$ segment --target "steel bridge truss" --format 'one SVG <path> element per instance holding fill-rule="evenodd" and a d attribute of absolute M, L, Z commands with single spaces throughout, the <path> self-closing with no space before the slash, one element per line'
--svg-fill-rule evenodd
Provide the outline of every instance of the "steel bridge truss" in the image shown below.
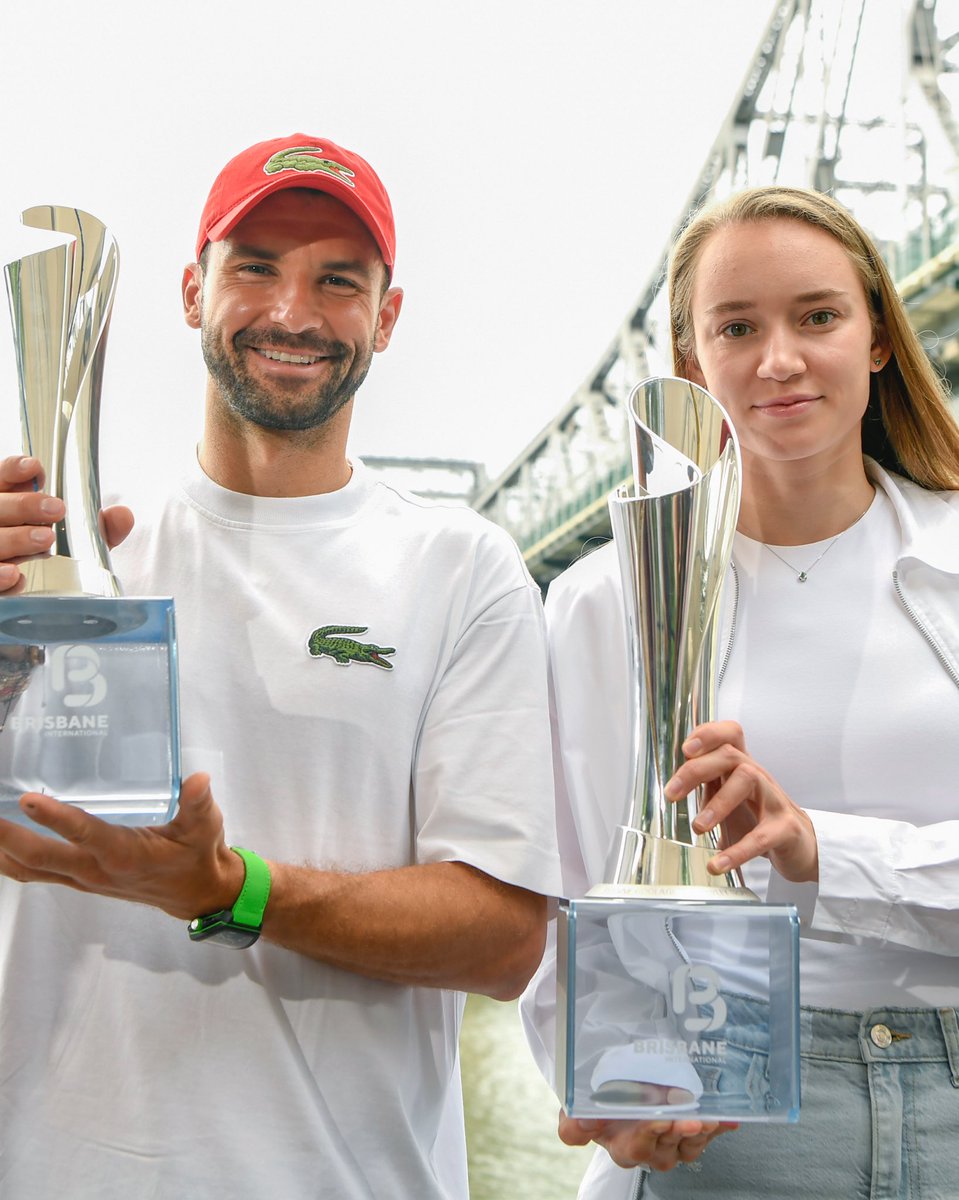
<path fill-rule="evenodd" d="M 946 374 L 959 378 L 959 342 L 951 326 L 959 326 L 959 260 L 954 231 L 959 135 L 953 104 L 959 100 L 959 0 L 880 0 L 778 0 L 741 86 L 646 287 L 597 366 L 567 404 L 498 478 L 479 491 L 472 505 L 513 533 L 535 578 L 544 586 L 596 539 L 609 537 L 606 495 L 630 476 L 624 402 L 632 386 L 647 375 L 669 373 L 668 325 L 663 284 L 668 250 L 696 208 L 748 186 L 782 183 L 825 190 L 853 211 L 879 243 L 929 349 Z"/>

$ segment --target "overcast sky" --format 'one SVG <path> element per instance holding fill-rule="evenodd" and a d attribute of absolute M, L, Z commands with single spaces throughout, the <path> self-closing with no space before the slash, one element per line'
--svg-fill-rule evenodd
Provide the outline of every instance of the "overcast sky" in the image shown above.
<path fill-rule="evenodd" d="M 122 262 L 104 388 L 101 476 L 106 490 L 162 476 L 198 433 L 204 374 L 196 335 L 181 322 L 180 276 L 192 252 L 200 210 L 213 177 L 229 156 L 257 140 L 294 132 L 330 137 L 370 159 L 392 196 L 398 231 L 397 281 L 407 295 L 392 346 L 377 359 L 357 402 L 351 450 L 362 453 L 472 458 L 500 471 L 568 399 L 594 367 L 644 286 L 738 88 L 774 5 L 772 0 L 661 0 L 486 0 L 482 3 L 291 0 L 173 0 L 154 7 L 108 0 L 10 2 L 0 15 L 4 62 L 0 83 L 0 247 L 4 262 L 42 246 L 42 235 L 19 227 L 20 211 L 35 204 L 79 206 L 104 220 L 118 240 Z M 15 439 L 17 399 L 9 335 L 0 332 L 0 401 L 5 447 Z"/>

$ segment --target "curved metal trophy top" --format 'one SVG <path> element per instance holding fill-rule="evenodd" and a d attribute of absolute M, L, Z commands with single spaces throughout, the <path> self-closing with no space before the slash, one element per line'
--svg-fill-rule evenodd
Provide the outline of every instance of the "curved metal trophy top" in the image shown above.
<path fill-rule="evenodd" d="M 683 760 L 681 746 L 692 727 L 715 716 L 718 602 L 729 564 L 739 511 L 741 467 L 738 441 L 725 410 L 708 392 L 687 380 L 657 376 L 635 386 L 628 401 L 632 429 L 633 491 L 623 488 L 610 498 L 609 506 L 621 572 L 630 640 L 633 695 L 633 780 L 624 824 L 619 828 L 607 867 L 606 884 L 591 894 L 648 894 L 662 897 L 752 899 L 737 873 L 712 877 L 704 867 L 717 848 L 715 834 L 698 835 L 691 828 L 699 797 L 677 804 L 666 801 L 663 787 Z"/>
<path fill-rule="evenodd" d="M 6 265 L 5 272 L 12 319 L 20 391 L 23 452 L 39 459 L 45 471 L 46 490 L 67 502 L 67 518 L 56 526 L 56 541 L 49 554 L 20 564 L 27 594 L 117 596 L 121 593 L 99 525 L 98 432 L 103 363 L 107 332 L 116 286 L 118 263 L 117 244 L 104 225 L 93 216 L 73 208 L 42 206 L 23 211 L 22 222 L 29 227 L 70 235 L 72 240 Z"/>

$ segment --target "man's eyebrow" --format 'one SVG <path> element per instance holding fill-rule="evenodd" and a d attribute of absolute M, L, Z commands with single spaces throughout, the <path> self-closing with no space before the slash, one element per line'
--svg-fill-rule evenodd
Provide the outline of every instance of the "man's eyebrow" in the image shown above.
<path fill-rule="evenodd" d="M 793 299 L 793 303 L 815 303 L 820 301 L 847 297 L 849 293 L 841 289 L 825 288 L 796 295 Z M 707 309 L 707 313 L 717 315 L 733 312 L 754 310 L 757 306 L 756 301 L 740 300 L 730 300 L 721 302 Z"/>
<path fill-rule="evenodd" d="M 372 277 L 376 270 L 376 265 L 359 259 L 352 260 L 334 260 L 324 263 L 324 270 L 334 273 L 339 272 L 357 273 Z"/>
<path fill-rule="evenodd" d="M 226 257 L 233 258 L 240 257 L 261 259 L 267 261 L 276 261 L 281 256 L 276 252 L 250 244 L 227 241 L 225 251 Z"/>
<path fill-rule="evenodd" d="M 226 250 L 226 258 L 250 258 L 270 262 L 278 261 L 282 257 L 281 253 L 248 243 L 228 242 Z M 323 262 L 322 270 L 333 274 L 338 272 L 360 274 L 372 277 L 375 273 L 375 266 L 361 259 L 339 259 Z"/>

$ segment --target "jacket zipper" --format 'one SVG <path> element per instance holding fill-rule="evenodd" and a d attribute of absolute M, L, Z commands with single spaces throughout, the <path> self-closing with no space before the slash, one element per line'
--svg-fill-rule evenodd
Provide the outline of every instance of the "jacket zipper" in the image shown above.
<path fill-rule="evenodd" d="M 718 676 L 716 687 L 717 693 L 722 683 L 732 651 L 738 616 L 739 593 L 740 587 L 738 571 L 735 561 L 730 558 L 730 566 L 734 580 L 733 595 L 733 610 L 728 641 Z"/>
<path fill-rule="evenodd" d="M 935 638 L 925 626 L 904 596 L 899 579 L 898 570 L 893 570 L 892 577 L 898 598 L 904 610 L 930 646 L 943 667 L 955 685 L 959 688 L 959 674 L 948 660 Z"/>

